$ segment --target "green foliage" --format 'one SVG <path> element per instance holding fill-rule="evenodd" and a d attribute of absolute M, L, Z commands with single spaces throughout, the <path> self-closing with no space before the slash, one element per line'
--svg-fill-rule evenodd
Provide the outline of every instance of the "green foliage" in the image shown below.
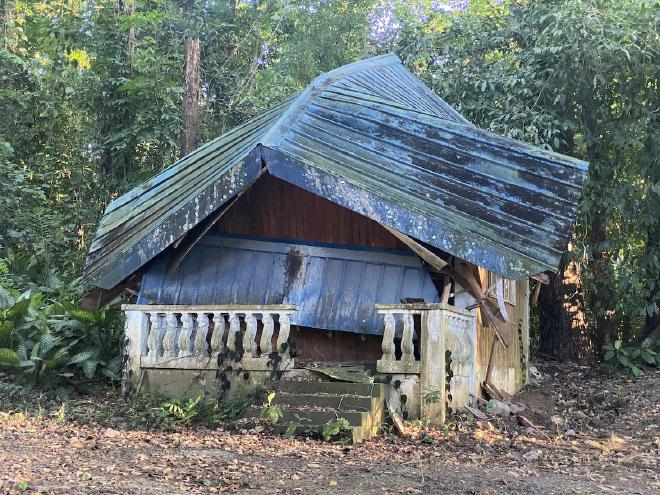
<path fill-rule="evenodd" d="M 55 390 L 62 398 L 68 395 L 68 385 L 81 375 L 90 380 L 99 372 L 112 380 L 120 379 L 122 335 L 118 310 L 101 310 L 93 312 L 78 309 L 71 303 L 46 300 L 40 292 L 27 291 L 20 293 L 0 287 L 0 365 L 14 372 L 19 380 L 31 382 L 48 389 Z"/>
<path fill-rule="evenodd" d="M 272 424 L 276 424 L 283 418 L 283 413 L 281 409 L 276 405 L 272 404 L 272 400 L 276 397 L 276 393 L 272 390 L 267 397 L 267 404 L 263 409 L 261 414 L 263 418 L 268 419 Z"/>
<path fill-rule="evenodd" d="M 264 390 L 260 387 L 252 387 L 238 386 L 230 393 L 219 400 L 219 412 L 218 419 L 221 421 L 227 421 L 239 418 L 248 407 L 263 401 Z"/>
<path fill-rule="evenodd" d="M 335 419 L 330 421 L 329 421 L 324 425 L 321 433 L 324 441 L 329 441 L 335 438 L 341 434 L 350 431 L 350 423 L 344 418 L 339 417 Z"/>
<path fill-rule="evenodd" d="M 305 434 L 309 436 L 313 436 L 318 434 L 313 425 L 311 425 L 311 421 L 309 418 L 301 417 L 298 413 L 293 413 L 295 420 L 290 422 L 284 434 L 284 438 L 292 438 L 301 426 L 304 425 L 306 426 L 305 430 Z"/>
<path fill-rule="evenodd" d="M 605 363 L 615 368 L 620 368 L 629 371 L 637 378 L 645 366 L 660 366 L 660 354 L 657 349 L 660 344 L 658 341 L 656 344 L 656 350 L 653 349 L 651 342 L 647 340 L 640 346 L 623 346 L 621 340 L 617 340 L 612 344 L 605 345 L 603 349 Z"/>
<path fill-rule="evenodd" d="M 156 410 L 160 422 L 169 427 L 197 425 L 202 425 L 212 428 L 216 427 L 224 422 L 234 420 L 240 417 L 247 408 L 259 402 L 263 394 L 263 390 L 258 387 L 238 387 L 235 391 L 219 400 L 201 395 L 187 399 L 174 399 L 163 402 Z"/>
<path fill-rule="evenodd" d="M 660 271 L 660 168 L 658 148 L 658 75 L 660 71 L 657 47 L 658 4 L 654 1 L 597 1 L 561 0 L 548 2 L 515 0 L 502 2 L 471 2 L 468 9 L 445 13 L 431 12 L 421 22 L 406 20 L 395 44 L 409 67 L 470 120 L 486 129 L 590 161 L 590 167 L 573 235 L 571 254 L 580 265 L 581 283 L 595 344 L 620 336 L 629 341 L 644 325 L 644 318 L 657 318 L 660 299 L 657 276 Z"/>
<path fill-rule="evenodd" d="M 197 397 L 186 400 L 173 400 L 163 403 L 159 410 L 159 414 L 164 424 L 170 427 L 179 426 L 188 426 L 192 424 L 213 423 L 218 406 L 217 401 L 208 399 L 202 395 L 198 395 Z"/>
<path fill-rule="evenodd" d="M 74 300 L 70 294 L 84 290 L 79 282 L 83 260 L 103 208 L 117 196 L 160 170 L 179 157 L 185 37 L 199 36 L 201 43 L 201 142 L 207 141 L 305 87 L 319 73 L 384 50 L 396 50 L 410 69 L 474 123 L 498 133 L 588 160 L 591 164 L 572 241 L 587 305 L 589 323 L 601 340 L 629 339 L 658 320 L 660 299 L 660 173 L 657 112 L 658 104 L 657 1 L 524 0 L 452 2 L 453 10 L 428 0 L 403 2 L 323 0 L 248 2 L 173 3 L 167 0 L 74 2 L 9 2 L 0 38 L 0 112 L 4 117 L 0 132 L 0 285 L 43 293 L 44 300 Z M 110 358 L 98 355 L 98 364 Z"/>
<path fill-rule="evenodd" d="M 436 390 L 425 393 L 423 397 L 423 400 L 425 404 L 436 404 L 440 402 L 441 396 L 440 392 L 439 390 Z"/>

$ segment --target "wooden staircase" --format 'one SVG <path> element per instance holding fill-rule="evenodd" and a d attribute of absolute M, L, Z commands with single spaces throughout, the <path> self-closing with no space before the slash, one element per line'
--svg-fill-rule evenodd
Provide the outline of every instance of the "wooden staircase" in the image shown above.
<path fill-rule="evenodd" d="M 339 418 L 345 418 L 350 425 L 352 441 L 356 443 L 376 435 L 384 419 L 385 407 L 385 385 L 376 383 L 358 383 L 303 380 L 303 381 L 284 380 L 277 382 L 275 388 L 276 395 L 272 403 L 281 408 L 283 416 L 276 426 L 276 431 L 283 433 L 293 424 L 297 433 L 322 432 L 324 425 Z M 260 417 L 264 406 L 248 408 L 245 417 Z"/>

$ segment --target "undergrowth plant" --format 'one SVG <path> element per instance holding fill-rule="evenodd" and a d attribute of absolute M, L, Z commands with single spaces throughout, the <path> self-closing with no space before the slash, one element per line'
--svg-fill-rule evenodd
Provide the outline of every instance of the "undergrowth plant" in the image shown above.
<path fill-rule="evenodd" d="M 271 391 L 267 397 L 267 404 L 264 408 L 261 413 L 262 417 L 267 419 L 273 424 L 278 423 L 282 419 L 283 415 L 281 408 L 276 405 L 272 403 L 276 395 L 275 391 Z"/>
<path fill-rule="evenodd" d="M 321 433 L 324 441 L 330 441 L 334 439 L 343 433 L 350 431 L 350 423 L 346 419 L 342 417 L 337 418 L 329 421 L 323 426 Z"/>
<path fill-rule="evenodd" d="M 185 399 L 168 399 L 155 409 L 160 422 L 168 427 L 199 425 L 203 425 L 210 428 L 214 428 L 225 422 L 237 419 L 250 406 L 260 401 L 264 392 L 258 387 L 238 387 L 233 392 L 219 399 L 202 395 Z"/>
<path fill-rule="evenodd" d="M 96 311 L 88 311 L 76 308 L 71 300 L 60 301 L 46 298 L 42 293 L 29 290 L 22 293 L 0 286 L 0 367 L 7 368 L 19 381 L 34 384 L 46 389 L 55 391 L 60 398 L 66 399 L 74 384 L 83 377 L 89 380 L 100 374 L 115 381 L 120 379 L 122 334 L 119 309 L 104 309 Z"/>
<path fill-rule="evenodd" d="M 653 348 L 652 341 L 647 340 L 638 346 L 623 346 L 621 340 L 617 340 L 612 344 L 604 346 L 604 362 L 614 368 L 618 368 L 629 371 L 633 376 L 638 377 L 645 366 L 656 366 L 660 365 L 660 353 Z M 660 347 L 660 341 L 657 341 L 655 348 Z"/>

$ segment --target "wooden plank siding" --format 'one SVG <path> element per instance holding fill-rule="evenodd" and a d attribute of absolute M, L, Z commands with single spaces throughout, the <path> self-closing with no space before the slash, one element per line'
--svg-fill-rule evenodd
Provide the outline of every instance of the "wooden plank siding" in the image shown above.
<path fill-rule="evenodd" d="M 408 248 L 379 224 L 368 218 L 303 189 L 266 174 L 257 181 L 216 224 L 214 228 L 227 233 L 277 238 L 301 241 L 336 244 L 356 245 L 389 249 L 409 250 Z"/>
<path fill-rule="evenodd" d="M 526 380 L 527 366 L 527 358 L 525 348 L 528 341 L 528 319 L 527 310 L 528 284 L 527 279 L 515 281 L 516 289 L 516 304 L 505 303 L 510 319 L 507 323 L 500 325 L 501 332 L 509 343 L 509 349 L 505 349 L 501 344 L 496 345 L 494 355 L 492 381 L 495 386 L 511 394 L 520 389 Z M 477 311 L 477 346 L 480 381 L 485 377 L 494 332 L 488 327 L 484 327 Z M 479 267 L 479 277 L 481 285 L 485 290 L 488 286 L 488 271 Z"/>
<path fill-rule="evenodd" d="M 292 329 L 291 336 L 296 343 L 296 361 L 303 364 L 310 361 L 341 362 L 354 362 L 375 363 L 382 355 L 381 343 L 383 338 L 379 336 L 345 332 L 327 331 L 304 327 L 296 327 Z"/>

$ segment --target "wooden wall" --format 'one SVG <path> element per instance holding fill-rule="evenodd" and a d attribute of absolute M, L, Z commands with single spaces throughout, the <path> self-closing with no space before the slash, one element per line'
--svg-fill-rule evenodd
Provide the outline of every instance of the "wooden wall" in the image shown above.
<path fill-rule="evenodd" d="M 382 357 L 382 336 L 370 335 L 347 332 L 329 331 L 303 327 L 297 327 L 291 331 L 291 336 L 296 343 L 297 362 L 316 361 L 355 362 L 374 363 Z"/>
<path fill-rule="evenodd" d="M 214 225 L 218 230 L 231 233 L 324 243 L 361 245 L 372 247 L 408 250 L 404 245 L 377 223 L 368 218 L 295 186 L 267 174 L 261 178 L 239 198 L 236 204 Z"/>
<path fill-rule="evenodd" d="M 516 282 L 516 304 L 505 303 L 510 320 L 499 327 L 510 345 L 506 350 L 498 341 L 496 345 L 493 357 L 493 365 L 492 382 L 499 388 L 511 394 L 520 389 L 526 380 L 528 361 L 529 328 L 528 285 L 528 280 L 521 280 Z M 477 350 L 478 354 L 477 359 L 480 372 L 479 380 L 484 381 L 494 332 L 488 327 L 483 326 L 478 311 L 477 313 Z M 479 267 L 479 273 L 481 284 L 485 290 L 488 286 L 488 271 Z"/>
<path fill-rule="evenodd" d="M 407 250 L 409 249 L 377 223 L 363 216 L 298 187 L 267 174 L 255 182 L 213 227 L 219 231 L 232 233 L 322 243 L 355 245 L 391 249 Z M 291 335 L 296 342 L 299 361 L 329 361 L 374 362 L 381 357 L 381 337 L 348 332 L 339 332 L 300 327 L 292 329 Z"/>

